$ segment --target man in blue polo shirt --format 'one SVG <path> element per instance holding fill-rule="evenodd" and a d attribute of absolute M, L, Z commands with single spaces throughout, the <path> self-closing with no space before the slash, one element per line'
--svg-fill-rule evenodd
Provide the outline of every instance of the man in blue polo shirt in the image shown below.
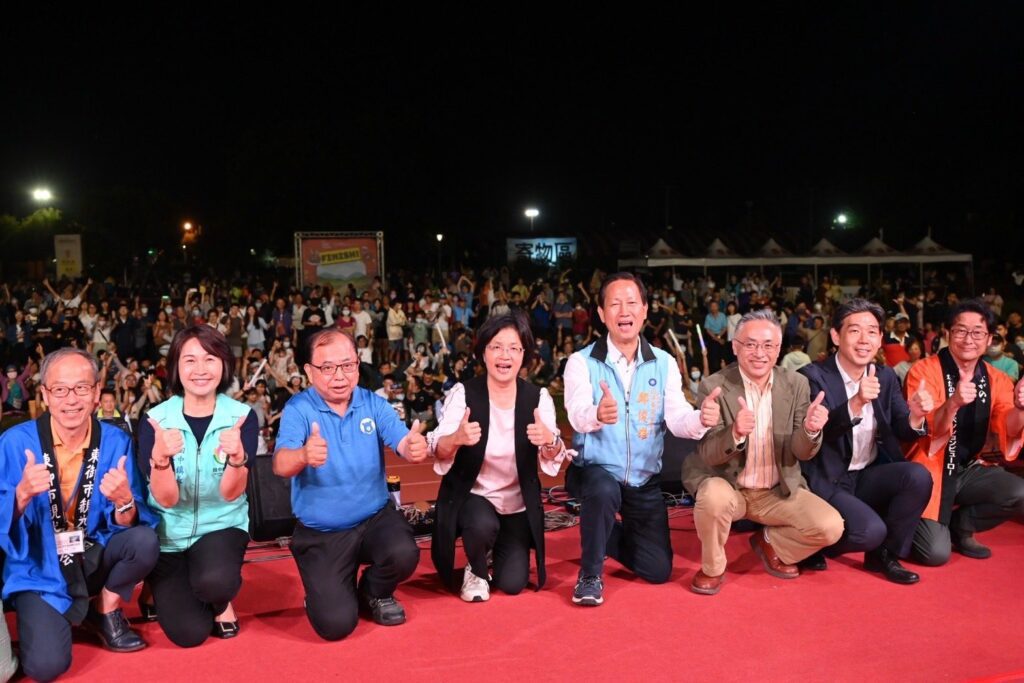
<path fill-rule="evenodd" d="M 293 478 L 291 500 L 298 523 L 292 538 L 292 551 L 305 589 L 307 616 L 316 633 L 326 640 L 339 640 L 355 630 L 360 605 L 381 625 L 396 625 L 405 622 L 405 611 L 393 596 L 396 586 L 414 572 L 420 555 L 411 528 L 390 501 L 385 478 L 383 447 L 387 445 L 413 463 L 426 458 L 427 446 L 417 420 L 409 432 L 388 403 L 370 391 L 357 386 L 359 363 L 355 344 L 349 334 L 330 328 L 310 337 L 305 368 L 313 387 L 289 399 L 282 417 L 274 460 L 275 474 Z M 357 583 L 355 578 L 360 564 L 369 564 Z"/>

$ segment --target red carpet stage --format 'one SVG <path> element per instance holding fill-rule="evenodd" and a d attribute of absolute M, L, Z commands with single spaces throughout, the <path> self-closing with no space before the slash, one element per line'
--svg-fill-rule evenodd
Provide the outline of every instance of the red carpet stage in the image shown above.
<path fill-rule="evenodd" d="M 579 552 L 577 528 L 548 533 L 548 586 L 539 593 L 528 591 L 514 598 L 496 593 L 488 604 L 468 604 L 440 590 L 425 547 L 417 574 L 397 591 L 410 617 L 404 626 L 385 628 L 364 620 L 349 639 L 329 644 L 316 638 L 303 613 L 301 587 L 291 558 L 246 564 L 242 591 L 235 605 L 241 617 L 241 636 L 231 641 L 212 640 L 189 651 L 171 646 L 155 623 L 140 626 L 151 647 L 137 654 L 106 653 L 86 634 L 76 634 L 73 667 L 65 680 L 118 681 L 239 681 L 344 679 L 358 681 L 499 681 L 838 680 L 853 681 L 1024 680 L 1022 572 L 1024 568 L 1024 525 L 1012 522 L 979 537 L 995 551 L 991 559 L 979 562 L 956 554 L 945 568 L 920 568 L 922 583 L 909 587 L 893 585 L 860 569 L 860 556 L 831 562 L 828 571 L 785 582 L 766 575 L 741 533 L 730 540 L 727 582 L 717 597 L 692 595 L 687 586 L 696 569 L 697 541 L 688 512 L 672 519 L 675 568 L 671 583 L 654 587 L 632 577 L 613 561 L 608 563 L 604 606 L 579 608 L 570 603 Z M 137 605 L 131 604 L 127 615 L 138 617 Z"/>

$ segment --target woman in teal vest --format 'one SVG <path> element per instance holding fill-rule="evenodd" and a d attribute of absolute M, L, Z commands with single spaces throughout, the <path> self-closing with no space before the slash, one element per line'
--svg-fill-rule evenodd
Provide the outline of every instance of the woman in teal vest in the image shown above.
<path fill-rule="evenodd" d="M 231 603 L 241 586 L 241 568 L 248 541 L 248 510 L 245 492 L 249 460 L 256 453 L 259 421 L 247 405 L 231 399 L 224 393 L 231 384 L 234 359 L 225 336 L 208 325 L 195 325 L 177 332 L 168 352 L 168 380 L 173 396 L 151 410 L 139 428 L 139 458 L 149 467 L 150 505 L 161 519 L 157 529 L 162 553 L 149 581 L 155 606 L 142 605 L 144 616 L 155 607 L 157 619 L 170 640 L 183 648 L 199 645 L 210 635 L 228 639 L 238 634 L 238 622 Z"/>

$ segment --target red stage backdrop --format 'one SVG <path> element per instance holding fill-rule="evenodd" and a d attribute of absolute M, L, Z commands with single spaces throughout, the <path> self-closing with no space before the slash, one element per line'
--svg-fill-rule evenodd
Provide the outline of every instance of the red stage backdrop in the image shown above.
<path fill-rule="evenodd" d="M 352 283 L 358 292 L 368 289 L 374 277 L 383 274 L 383 232 L 295 232 L 296 278 L 300 287 L 311 284 L 330 284 L 336 289 Z"/>

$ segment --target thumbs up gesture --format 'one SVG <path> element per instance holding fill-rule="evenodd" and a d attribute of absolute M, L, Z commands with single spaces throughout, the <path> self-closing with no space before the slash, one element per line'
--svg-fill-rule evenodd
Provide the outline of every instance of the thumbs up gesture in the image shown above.
<path fill-rule="evenodd" d="M 957 384 L 956 389 L 950 398 L 959 407 L 972 403 L 977 398 L 977 386 L 973 381 L 961 379 Z M 1016 391 L 1015 393 L 1015 401 L 1016 399 Z"/>
<path fill-rule="evenodd" d="M 118 507 L 123 506 L 133 499 L 129 478 L 126 470 L 127 456 L 123 454 L 119 460 L 117 466 L 108 470 L 103 476 L 99 489 L 102 494 Z"/>
<path fill-rule="evenodd" d="M 916 391 L 910 396 L 909 405 L 911 421 L 918 424 L 923 418 L 934 409 L 934 400 L 928 391 L 924 381 L 920 381 Z"/>
<path fill-rule="evenodd" d="M 455 434 L 457 446 L 472 446 L 477 444 L 480 440 L 482 432 L 479 422 L 470 422 L 471 409 L 466 407 L 463 417 Z"/>
<path fill-rule="evenodd" d="M 710 428 L 718 424 L 720 418 L 721 408 L 718 399 L 722 391 L 720 386 L 711 391 L 701 404 L 700 411 L 700 419 L 702 426 Z"/>
<path fill-rule="evenodd" d="M 311 428 L 311 432 L 304 446 L 303 453 L 303 459 L 306 464 L 313 467 L 319 467 L 326 463 L 328 455 L 328 451 L 327 442 L 321 435 L 319 426 L 317 422 L 313 422 Z"/>
<path fill-rule="evenodd" d="M 618 410 L 617 401 L 611 393 L 607 382 L 601 380 L 600 385 L 602 392 L 602 396 L 597 406 L 597 420 L 604 424 L 615 424 L 618 420 Z"/>
<path fill-rule="evenodd" d="M 429 448 L 427 442 L 423 434 L 426 424 L 417 419 L 411 425 L 409 434 L 403 439 L 403 443 L 399 443 L 399 451 L 409 462 L 416 463 L 423 461 L 428 456 Z M 477 423 L 477 428 L 479 431 L 479 426 Z M 479 434 L 477 438 L 479 441 Z"/>
<path fill-rule="evenodd" d="M 245 455 L 241 439 L 241 428 L 248 416 L 248 413 L 239 418 L 235 424 L 230 429 L 224 430 L 219 433 L 219 449 L 224 456 L 229 459 L 236 462 L 244 459 Z"/>
<path fill-rule="evenodd" d="M 736 413 L 733 425 L 733 432 L 734 438 L 738 441 L 752 433 L 755 428 L 755 417 L 754 413 L 748 406 L 744 396 L 740 396 L 737 400 L 740 410 Z"/>
<path fill-rule="evenodd" d="M 1024 378 L 1016 384 L 1014 392 L 1014 401 L 1016 409 L 1024 411 Z"/>
<path fill-rule="evenodd" d="M 870 363 L 860 381 L 858 395 L 862 402 L 866 404 L 869 403 L 878 397 L 880 393 L 880 382 L 876 375 L 876 368 L 875 363 Z"/>
<path fill-rule="evenodd" d="M 535 408 L 533 412 L 534 417 L 534 421 L 527 426 L 527 437 L 531 444 L 538 447 L 551 445 L 555 435 L 546 427 L 542 421 L 539 408 Z"/>
<path fill-rule="evenodd" d="M 49 490 L 50 482 L 49 472 L 45 464 L 36 462 L 35 454 L 30 449 L 25 449 L 26 463 L 20 480 L 16 488 L 16 500 L 19 511 L 23 513 L 32 497 Z"/>
<path fill-rule="evenodd" d="M 807 433 L 814 434 L 819 433 L 828 421 L 828 409 L 822 404 L 825 397 L 824 391 L 819 391 L 816 397 L 810 404 L 807 411 L 804 422 L 804 428 Z"/>
<path fill-rule="evenodd" d="M 157 421 L 149 417 L 149 422 L 154 431 L 154 443 L 151 457 L 158 464 L 162 466 L 172 457 L 180 453 L 184 450 L 184 438 L 182 432 L 177 429 L 163 429 Z"/>

